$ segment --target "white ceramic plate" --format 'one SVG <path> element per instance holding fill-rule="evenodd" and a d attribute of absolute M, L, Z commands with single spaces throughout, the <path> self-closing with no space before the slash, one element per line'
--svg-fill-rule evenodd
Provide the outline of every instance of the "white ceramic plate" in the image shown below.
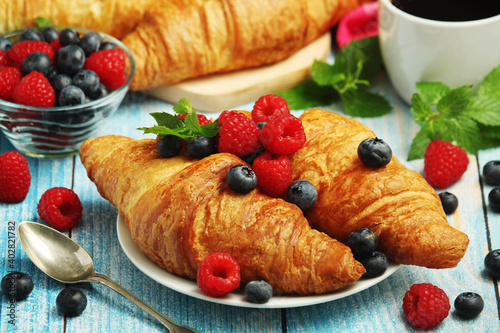
<path fill-rule="evenodd" d="M 127 256 L 138 269 L 151 278 L 161 284 L 169 288 L 184 294 L 211 302 L 233 306 L 260 308 L 287 308 L 312 305 L 318 304 L 343 298 L 352 295 L 368 288 L 384 280 L 397 271 L 400 265 L 391 263 L 385 273 L 380 277 L 369 279 L 361 279 L 347 287 L 337 291 L 321 295 L 303 296 L 291 296 L 293 295 L 273 296 L 266 304 L 256 304 L 248 302 L 244 296 L 242 290 L 236 290 L 223 297 L 218 298 L 205 295 L 198 287 L 195 281 L 189 280 L 169 273 L 158 266 L 142 253 L 132 239 L 123 217 L 118 214 L 117 223 L 117 232 L 120 245 Z"/>

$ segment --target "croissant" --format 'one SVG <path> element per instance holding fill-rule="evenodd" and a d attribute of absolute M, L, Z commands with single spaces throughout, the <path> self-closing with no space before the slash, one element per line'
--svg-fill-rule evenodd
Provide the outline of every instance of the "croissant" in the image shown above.
<path fill-rule="evenodd" d="M 285 293 L 300 294 L 317 294 L 339 289 L 357 280 L 365 271 L 364 267 L 354 259 L 349 248 L 323 233 L 311 228 L 299 208 L 281 199 L 271 198 L 256 190 L 244 195 L 237 194 L 228 188 L 225 182 L 225 174 L 230 167 L 244 162 L 232 154 L 216 154 L 201 160 L 193 160 L 184 155 L 168 158 L 161 158 L 157 151 L 155 139 L 135 140 L 121 136 L 112 135 L 89 139 L 80 147 L 80 157 L 90 179 L 95 183 L 100 194 L 112 203 L 124 217 L 133 239 L 139 247 L 151 260 L 170 273 L 194 279 L 200 262 L 211 252 L 226 252 L 240 264 L 242 281 L 247 282 L 257 279 L 264 279 L 276 289 Z"/>
<path fill-rule="evenodd" d="M 423 266 L 430 268 L 444 268 L 455 267 L 464 255 L 469 241 L 467 235 L 449 225 L 438 196 L 435 191 L 418 172 L 409 170 L 394 157 L 388 165 L 379 169 L 373 169 L 364 165 L 357 156 L 357 146 L 366 138 L 375 137 L 374 133 L 357 120 L 341 116 L 335 113 L 314 109 L 304 111 L 301 117 L 307 139 L 305 146 L 291 156 L 293 179 L 304 179 L 314 184 L 318 191 L 318 199 L 314 206 L 306 212 L 306 216 L 312 227 L 316 228 L 341 241 L 345 240 L 349 233 L 360 228 L 370 228 L 376 231 L 379 236 L 379 248 L 391 259 L 399 263 Z"/>

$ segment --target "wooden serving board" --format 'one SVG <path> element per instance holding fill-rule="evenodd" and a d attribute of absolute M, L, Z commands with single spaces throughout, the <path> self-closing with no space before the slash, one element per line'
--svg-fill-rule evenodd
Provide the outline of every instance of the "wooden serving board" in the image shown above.
<path fill-rule="evenodd" d="M 212 75 L 201 78 L 188 80 L 174 85 L 159 87 L 147 90 L 147 94 L 174 104 L 182 97 L 188 98 L 196 111 L 209 112 L 219 112 L 249 103 L 268 93 L 290 89 L 309 77 L 311 66 L 315 60 L 325 60 L 331 51 L 331 37 L 329 32 L 319 38 L 288 58 L 278 63 L 270 65 L 228 73 Z"/>

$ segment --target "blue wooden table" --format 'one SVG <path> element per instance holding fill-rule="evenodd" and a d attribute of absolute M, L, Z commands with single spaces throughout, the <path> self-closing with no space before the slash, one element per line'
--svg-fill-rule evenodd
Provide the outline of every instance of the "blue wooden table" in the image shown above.
<path fill-rule="evenodd" d="M 19 204 L 0 204 L 0 276 L 12 270 L 27 272 L 32 278 L 35 286 L 31 295 L 25 300 L 12 304 L 3 296 L 0 305 L 0 332 L 164 332 L 164 328 L 140 309 L 104 286 L 86 283 L 78 285 L 88 296 L 88 306 L 82 315 L 74 318 L 65 318 L 58 313 L 55 304 L 56 296 L 66 286 L 46 276 L 33 264 L 24 252 L 17 237 L 9 233 L 9 227 L 25 220 L 42 222 L 37 215 L 37 201 L 47 189 L 58 186 L 71 188 L 79 195 L 84 208 L 83 219 L 68 234 L 89 252 L 96 262 L 96 271 L 110 277 L 174 320 L 193 327 L 202 332 L 393 332 L 414 331 L 405 319 L 402 310 L 402 298 L 412 284 L 427 282 L 437 285 L 446 292 L 452 305 L 449 316 L 433 330 L 439 332 L 500 332 L 500 303 L 498 282 L 487 276 L 484 271 L 484 257 L 490 250 L 500 248 L 500 214 L 490 211 L 485 200 L 491 188 L 481 182 L 481 171 L 484 164 L 493 159 L 500 159 L 500 149 L 491 149 L 470 157 L 470 164 L 462 179 L 447 189 L 458 197 L 460 203 L 457 212 L 448 216 L 449 224 L 467 233 L 470 239 L 470 246 L 464 258 L 456 269 L 434 270 L 419 267 L 403 266 L 386 280 L 364 291 L 342 299 L 317 305 L 284 309 L 243 308 L 212 303 L 176 292 L 156 282 L 136 268 L 125 255 L 118 241 L 116 228 L 117 210 L 98 194 L 94 185 L 88 178 L 78 156 L 43 160 L 28 158 L 33 181 L 27 198 Z M 395 156 L 405 163 L 411 141 L 420 128 L 412 119 L 408 107 L 395 95 L 387 78 L 382 74 L 373 87 L 386 96 L 394 110 L 386 116 L 360 120 L 391 145 Z M 172 105 L 138 93 L 129 93 L 113 117 L 101 130 L 99 134 L 120 134 L 136 138 L 144 137 L 137 127 L 153 125 L 154 121 L 149 112 L 172 111 Z M 467 291 L 479 292 L 485 302 L 485 308 L 479 317 L 471 320 L 463 320 L 454 313 L 453 301 L 461 293 Z M 14 149 L 4 136 L 0 134 L 0 154 Z M 417 160 L 405 165 L 422 173 L 423 160 Z M 341 112 L 340 106 L 335 104 L 323 108 L 336 112 Z M 240 108 L 250 110 L 251 103 Z"/>

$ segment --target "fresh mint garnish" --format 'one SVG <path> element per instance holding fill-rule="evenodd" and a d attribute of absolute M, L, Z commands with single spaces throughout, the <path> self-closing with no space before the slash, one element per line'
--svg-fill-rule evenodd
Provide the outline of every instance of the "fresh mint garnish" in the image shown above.
<path fill-rule="evenodd" d="M 475 155 L 479 150 L 500 146 L 500 65 L 490 72 L 487 76 L 477 87 L 465 86 L 452 89 L 440 82 L 420 82 L 416 84 L 417 92 L 412 97 L 412 105 L 410 111 L 421 128 L 414 139 L 409 153 L 408 160 L 423 158 L 428 143 L 434 139 L 441 139 L 447 141 L 454 142 L 468 152 Z"/>
<path fill-rule="evenodd" d="M 187 98 L 182 98 L 174 105 L 173 110 L 180 115 L 185 115 L 184 119 L 178 116 L 165 112 L 161 112 L 149 113 L 156 120 L 157 125 L 150 127 L 142 127 L 137 129 L 144 131 L 144 134 L 149 133 L 155 134 L 161 136 L 173 135 L 181 138 L 185 140 L 189 140 L 195 137 L 201 136 L 212 137 L 216 136 L 219 130 L 220 126 L 217 121 L 209 124 L 200 125 L 197 115 L 190 102 Z"/>
<path fill-rule="evenodd" d="M 34 21 L 38 28 L 42 28 L 49 27 L 55 26 L 54 25 L 49 19 L 41 17 L 38 17 L 34 19 Z"/>
<path fill-rule="evenodd" d="M 333 65 L 320 61 L 315 61 L 311 69 L 311 79 L 291 89 L 277 94 L 286 99 L 290 109 L 296 110 L 305 109 L 310 107 L 331 104 L 340 98 L 345 114 L 357 117 L 374 117 L 383 115 L 391 111 L 391 105 L 385 98 L 368 90 L 370 80 L 380 72 L 382 65 L 381 55 L 377 36 L 352 41 L 336 55 Z"/>

